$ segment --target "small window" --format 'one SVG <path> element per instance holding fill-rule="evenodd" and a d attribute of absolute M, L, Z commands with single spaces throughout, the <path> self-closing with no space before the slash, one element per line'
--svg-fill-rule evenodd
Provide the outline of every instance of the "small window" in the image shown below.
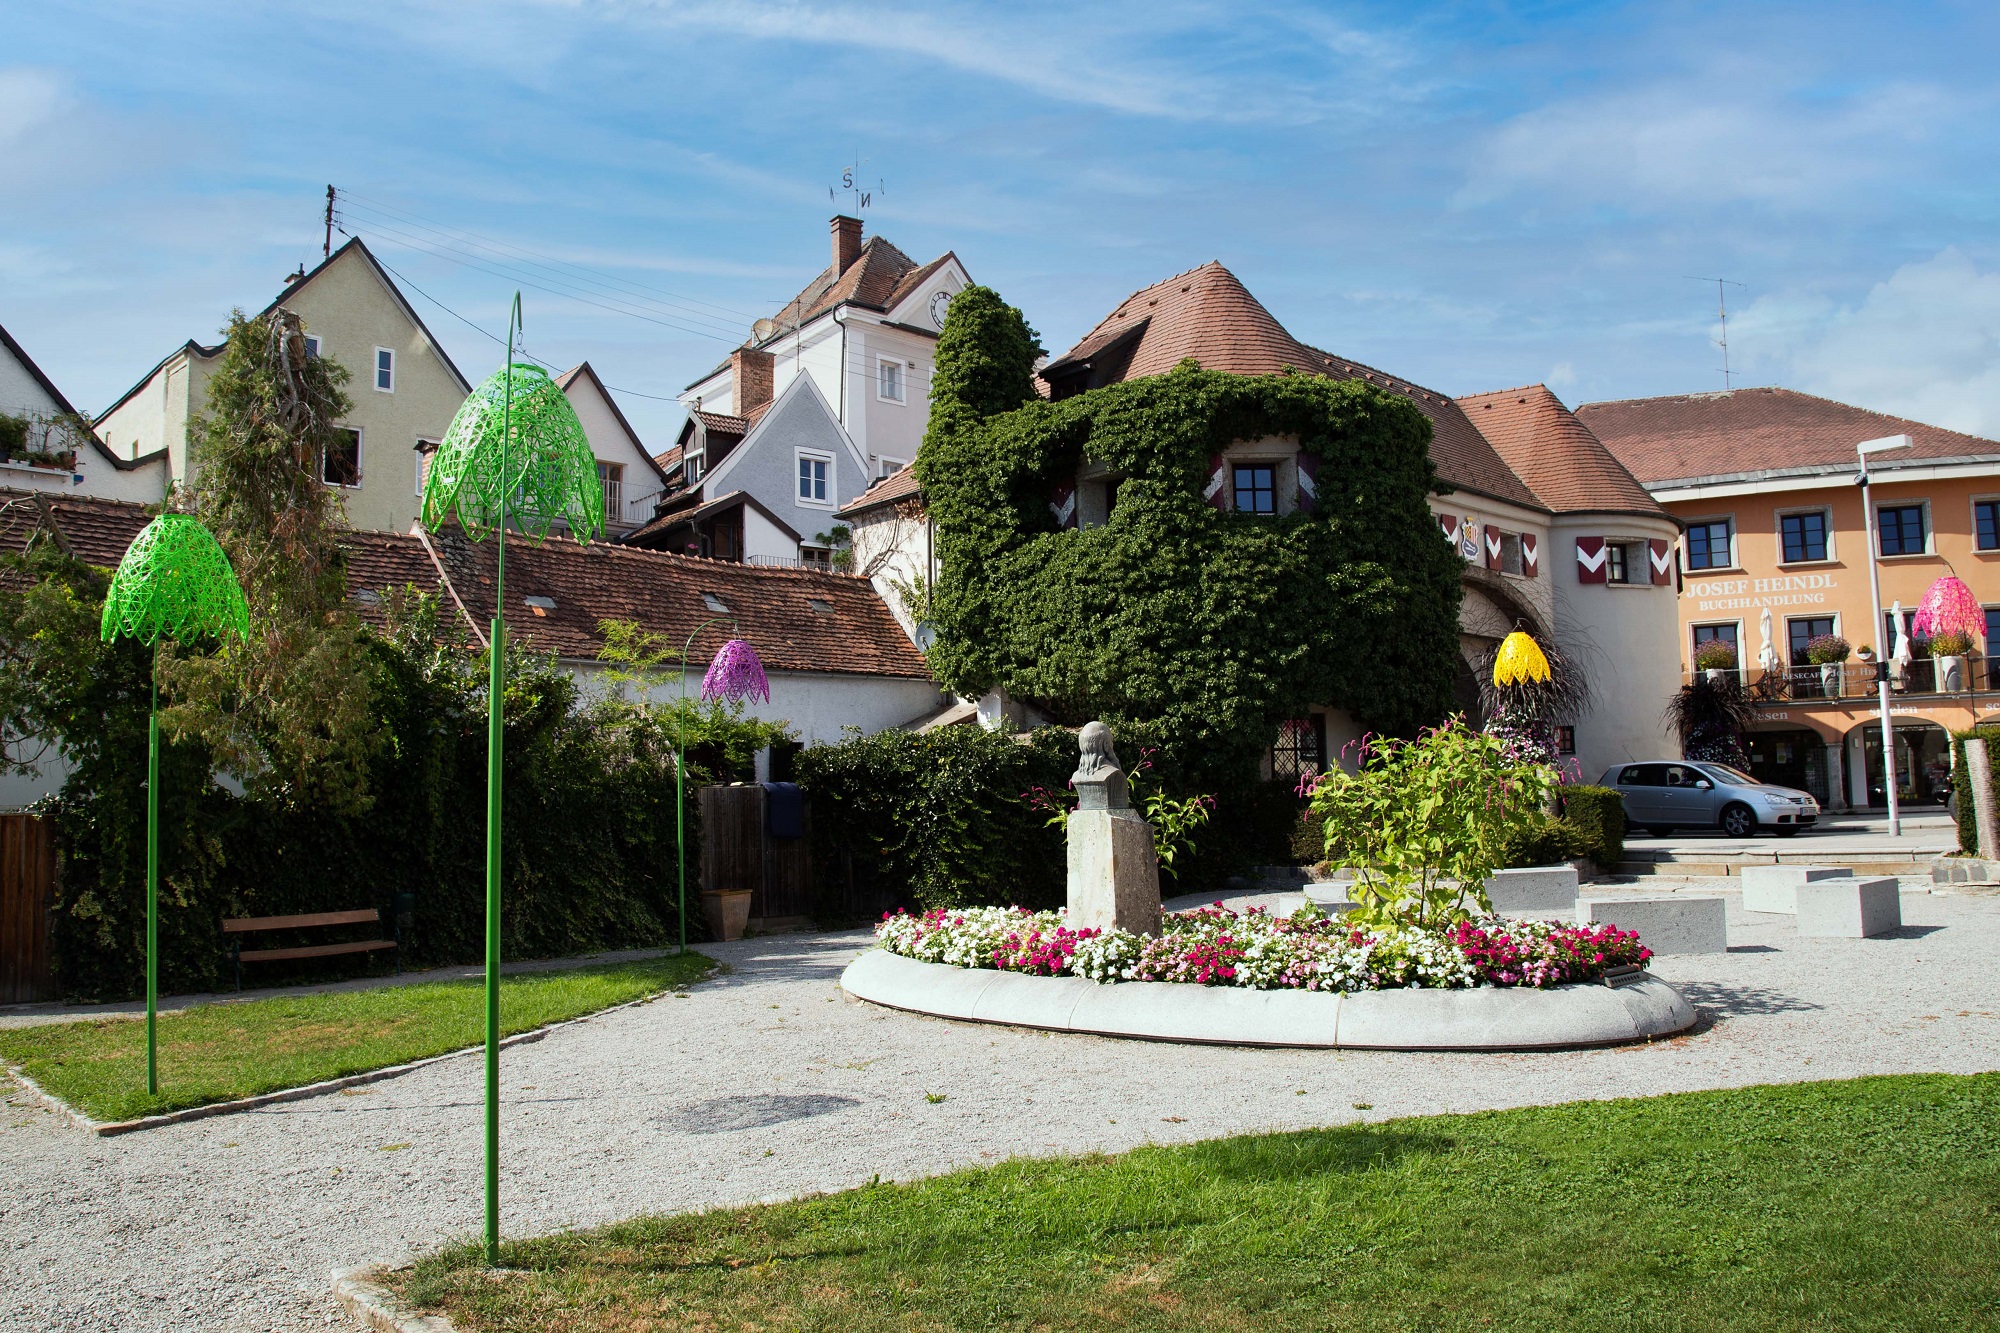
<path fill-rule="evenodd" d="M 358 487 L 361 483 L 361 456 L 362 434 L 360 428 L 336 427 L 335 432 L 340 442 L 329 448 L 323 457 L 323 480 L 326 484 L 344 487 Z"/>
<path fill-rule="evenodd" d="M 683 465 L 684 485 L 691 486 L 698 484 L 704 472 L 705 454 L 698 452 L 687 456 Z"/>
<path fill-rule="evenodd" d="M 717 595 L 704 590 L 701 595 L 707 609 L 711 612 L 721 614 L 729 613 L 730 609 L 726 603 Z"/>
<path fill-rule="evenodd" d="M 395 353 L 392 349 L 377 347 L 375 351 L 374 388 L 380 392 L 393 392 L 395 385 Z"/>
<path fill-rule="evenodd" d="M 1927 547 L 1923 504 L 1880 507 L 1877 512 L 1881 556 L 1925 554 Z"/>
<path fill-rule="evenodd" d="M 813 598 L 808 598 L 807 603 L 810 610 L 819 615 L 830 615 L 834 612 L 832 605 L 823 599 Z"/>
<path fill-rule="evenodd" d="M 884 358 L 879 361 L 878 397 L 883 400 L 901 403 L 904 399 L 903 376 L 903 366 L 901 361 Z"/>
<path fill-rule="evenodd" d="M 831 456 L 802 453 L 797 454 L 797 497 L 800 503 L 819 505 L 830 504 L 833 491 L 831 477 L 833 464 Z"/>
<path fill-rule="evenodd" d="M 800 546 L 800 563 L 802 568 L 808 568 L 831 573 L 833 553 L 829 547 L 805 545 Z"/>
<path fill-rule="evenodd" d="M 1279 724 L 1278 736 L 1272 750 L 1274 779 L 1298 779 L 1318 775 L 1323 771 L 1325 760 L 1324 714 L 1315 714 L 1305 718 L 1284 721 Z"/>
<path fill-rule="evenodd" d="M 890 477 L 907 465 L 904 460 L 887 458 L 879 458 L 879 465 L 878 479 Z"/>
<path fill-rule="evenodd" d="M 1632 581 L 1631 576 L 1632 565 L 1629 549 L 1625 544 L 1607 543 L 1605 548 L 1606 554 L 1607 582 L 1614 584 L 1628 584 Z"/>
<path fill-rule="evenodd" d="M 544 596 L 537 596 L 524 597 L 524 603 L 537 617 L 545 617 L 557 607 L 554 599 Z"/>
<path fill-rule="evenodd" d="M 1734 564 L 1732 548 L 1732 520 L 1723 519 L 1691 524 L 1686 535 L 1686 567 L 1689 571 L 1732 568 Z"/>
<path fill-rule="evenodd" d="M 1984 551 L 2000 551 L 2000 500 L 1981 500 L 1974 503 L 1975 533 L 1976 550 Z"/>
<path fill-rule="evenodd" d="M 303 338 L 308 359 L 315 359 L 319 357 L 321 350 L 321 340 L 318 335 L 305 334 Z"/>
<path fill-rule="evenodd" d="M 1783 562 L 1788 563 L 1822 561 L 1828 559 L 1827 516 L 1823 509 L 1798 513 L 1780 515 Z"/>
<path fill-rule="evenodd" d="M 1501 536 L 1501 569 L 1504 574 L 1522 575 L 1524 568 L 1520 534 L 1504 533 Z"/>
<path fill-rule="evenodd" d="M 1240 512 L 1267 515 L 1275 514 L 1275 497 L 1274 468 L 1269 465 L 1246 465 L 1234 467 L 1234 508 Z"/>
<path fill-rule="evenodd" d="M 1576 753 L 1575 726 L 1564 725 L 1556 728 L 1557 749 L 1560 756 L 1574 756 Z"/>

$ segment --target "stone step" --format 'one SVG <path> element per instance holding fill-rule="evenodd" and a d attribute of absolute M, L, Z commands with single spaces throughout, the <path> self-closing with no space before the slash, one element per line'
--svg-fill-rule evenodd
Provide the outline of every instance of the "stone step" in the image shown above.
<path fill-rule="evenodd" d="M 1620 861 L 1614 872 L 1617 876 L 1663 879 L 1696 879 L 1737 877 L 1748 866 L 1788 864 L 1792 862 L 1728 860 L 1697 861 L 1677 860 Z M 1859 876 L 1927 876 L 1931 874 L 1932 856 L 1915 859 L 1890 855 L 1867 854 L 1860 856 L 1823 855 L 1795 863 L 1835 866 Z"/>

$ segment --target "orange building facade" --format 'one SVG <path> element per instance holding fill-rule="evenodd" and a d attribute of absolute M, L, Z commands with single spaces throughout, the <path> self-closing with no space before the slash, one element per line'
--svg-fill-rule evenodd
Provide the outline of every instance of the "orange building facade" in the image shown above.
<path fill-rule="evenodd" d="M 1950 773 L 1948 733 L 2000 715 L 2000 580 L 2000 443 L 1779 389 L 1753 390 L 1585 405 L 1577 413 L 1683 526 L 1678 555 L 1679 665 L 1685 679 L 1703 645 L 1715 640 L 1734 646 L 1739 676 L 1756 700 L 1757 720 L 1745 740 L 1755 776 L 1812 791 L 1830 810 L 1886 805 L 1874 661 L 1890 660 L 1898 793 L 1911 804 L 1944 799 Z M 1907 632 L 1926 590 L 1948 573 L 1965 581 L 1984 610 L 1984 624 L 1960 670 L 1933 660 L 1912 633 L 1910 660 L 1896 661 L 1896 605 Z M 1871 455 L 1869 467 L 1882 617 L 1871 607 L 1868 536 L 1855 445 L 1896 434 L 1912 437 L 1912 448 Z M 1828 634 L 1845 639 L 1854 652 L 1844 663 L 1828 667 L 1808 661 L 1807 643 Z"/>

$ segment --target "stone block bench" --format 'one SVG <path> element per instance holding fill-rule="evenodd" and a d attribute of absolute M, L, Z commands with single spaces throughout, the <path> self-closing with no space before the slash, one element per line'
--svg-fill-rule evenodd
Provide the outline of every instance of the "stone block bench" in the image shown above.
<path fill-rule="evenodd" d="M 1793 914 L 1797 911 L 1797 890 L 1804 884 L 1851 877 L 1853 872 L 1845 867 L 1810 865 L 1745 865 L 1740 874 L 1744 910 L 1755 912 Z"/>
<path fill-rule="evenodd" d="M 1901 928 L 1899 881 L 1893 877 L 1849 878 L 1814 881 L 1797 890 L 1797 925 L 1800 936 L 1830 938 L 1868 938 Z"/>
<path fill-rule="evenodd" d="M 1553 917 L 1568 919 L 1574 916 L 1578 906 L 1579 874 L 1574 865 L 1564 864 L 1507 869 L 1494 872 L 1485 884 L 1486 893 L 1496 912 L 1506 916 L 1526 916 L 1538 919 Z"/>
<path fill-rule="evenodd" d="M 1578 918 L 1583 925 L 1614 925 L 1622 930 L 1639 932 L 1642 942 L 1656 955 L 1721 953 L 1727 950 L 1726 904 L 1724 898 L 1675 896 L 1653 898 L 1584 900 Z"/>

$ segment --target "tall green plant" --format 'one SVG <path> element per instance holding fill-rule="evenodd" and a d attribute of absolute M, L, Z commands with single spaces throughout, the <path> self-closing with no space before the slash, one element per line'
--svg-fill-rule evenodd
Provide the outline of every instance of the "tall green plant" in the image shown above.
<path fill-rule="evenodd" d="M 1327 858 L 1337 867 L 1355 870 L 1355 920 L 1365 924 L 1439 928 L 1492 909 L 1483 884 L 1504 863 L 1509 839 L 1540 818 L 1557 785 L 1554 771 L 1542 765 L 1513 763 L 1503 738 L 1475 731 L 1457 716 L 1411 740 L 1370 739 L 1353 774 L 1337 767 L 1316 781 L 1311 807 L 1325 818 Z"/>
<path fill-rule="evenodd" d="M 308 355 L 300 317 L 280 307 L 254 320 L 233 314 L 222 359 L 207 388 L 207 409 L 191 425 L 193 509 L 223 547 L 244 582 L 252 631 L 247 639 L 210 655 L 167 654 L 162 661 L 162 682 L 171 698 L 161 723 L 178 740 L 199 740 L 251 792 L 290 807 L 359 812 L 369 806 L 368 775 L 372 754 L 385 740 L 371 707 L 361 623 L 346 603 L 341 501 L 323 479 L 326 456 L 348 442 L 337 422 L 352 408 L 343 390 L 349 373 L 329 357 Z"/>

